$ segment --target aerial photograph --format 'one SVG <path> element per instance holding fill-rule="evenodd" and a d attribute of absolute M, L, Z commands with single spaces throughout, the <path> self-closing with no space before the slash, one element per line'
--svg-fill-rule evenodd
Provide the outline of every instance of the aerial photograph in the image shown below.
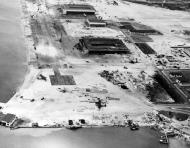
<path fill-rule="evenodd" d="M 190 148 L 190 0 L 0 0 L 0 148 Z"/>

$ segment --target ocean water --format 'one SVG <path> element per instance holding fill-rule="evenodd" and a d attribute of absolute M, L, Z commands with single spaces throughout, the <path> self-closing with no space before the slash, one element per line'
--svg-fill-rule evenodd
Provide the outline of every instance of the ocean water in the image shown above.
<path fill-rule="evenodd" d="M 6 103 L 14 94 L 20 85 L 23 83 L 27 68 L 26 63 L 26 53 L 27 51 L 25 47 L 24 42 L 21 23 L 21 12 L 19 0 L 0 0 L 0 102 Z"/>
<path fill-rule="evenodd" d="M 146 128 L 141 128 L 137 131 L 132 131 L 128 128 L 116 128 L 111 127 L 107 128 L 99 128 L 81 129 L 74 131 L 62 129 L 62 130 L 51 131 L 51 129 L 19 129 L 14 131 L 10 131 L 7 129 L 0 128 L 0 142 L 2 148 L 189 148 L 190 145 L 188 145 L 181 141 L 174 139 L 170 139 L 170 143 L 168 147 L 168 145 L 160 144 L 159 141 L 160 134 L 152 129 Z"/>

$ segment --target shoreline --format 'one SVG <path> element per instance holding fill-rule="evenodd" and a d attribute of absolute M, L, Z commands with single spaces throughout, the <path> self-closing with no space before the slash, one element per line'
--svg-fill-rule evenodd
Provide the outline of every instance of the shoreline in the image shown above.
<path fill-rule="evenodd" d="M 33 78 L 37 76 L 41 71 L 34 68 L 34 67 L 28 64 L 32 61 L 30 61 L 30 54 L 33 54 L 34 50 L 34 47 L 32 45 L 34 44 L 32 38 L 33 37 L 27 37 L 28 33 L 28 32 L 30 29 L 31 32 L 30 27 L 29 20 L 27 20 L 29 16 L 27 15 L 29 14 L 24 14 L 23 6 L 22 1 L 23 3 L 23 0 L 18 0 L 20 1 L 21 11 L 22 16 L 23 14 L 23 19 L 21 16 L 21 25 L 24 29 L 23 30 L 23 34 L 27 51 L 28 51 L 27 54 L 27 71 L 25 77 L 21 86 L 20 86 L 15 94 L 9 101 L 16 99 L 24 89 L 26 89 L 30 84 L 31 86 Z M 115 127 L 115 125 L 109 125 L 111 124 L 105 125 L 102 124 L 102 125 L 96 124 L 98 125 L 94 125 L 84 126 L 84 128 L 93 128 L 110 127 Z M 63 127 L 40 127 L 43 128 L 65 128 L 64 124 Z M 147 126 L 143 125 L 145 126 L 139 125 L 142 127 L 147 127 Z M 55 126 L 59 123 L 55 123 L 56 124 L 51 126 Z M 33 127 L 24 127 L 27 128 L 35 128 Z M 6 106 L 7 103 L 3 105 Z M 29 30 L 27 32 L 27 29 L 29 29 Z M 30 124 L 33 122 L 32 120 Z M 135 115 L 134 115 L 135 117 L 137 116 Z M 116 127 L 118 127 L 117 125 Z"/>
<path fill-rule="evenodd" d="M 59 145 L 61 146 L 53 145 L 53 147 L 62 147 L 65 146 L 65 143 L 70 141 L 75 143 L 76 144 L 78 140 L 74 141 L 79 138 L 80 139 L 81 139 L 79 142 L 80 143 L 73 147 L 82 147 L 81 146 L 80 144 L 82 140 L 86 141 L 86 143 L 94 143 L 94 144 L 93 148 L 95 148 L 97 145 L 95 141 L 99 139 L 101 140 L 98 145 L 98 147 L 102 148 L 103 147 L 110 148 L 110 142 L 112 142 L 114 146 L 112 147 L 114 148 L 118 146 L 119 143 L 120 147 L 125 148 L 128 143 L 127 141 L 128 141 L 135 144 L 134 145 L 130 145 L 131 148 L 139 148 L 143 146 L 140 144 L 135 145 L 137 141 L 143 144 L 147 142 L 147 144 L 152 143 L 151 145 L 157 144 L 161 146 L 155 146 L 158 148 L 163 147 L 165 146 L 160 145 L 159 140 L 158 141 L 160 134 L 157 132 L 147 128 L 143 128 L 138 131 L 134 131 L 134 132 L 127 128 L 112 128 L 106 127 L 104 128 L 85 129 L 81 129 L 74 131 L 67 130 L 65 129 L 22 129 L 19 131 L 11 131 L 11 132 L 18 140 L 19 136 L 23 141 L 22 143 L 26 141 L 24 139 L 27 135 L 27 140 L 28 138 L 29 140 L 30 136 L 36 138 L 33 140 L 37 141 L 35 143 L 40 146 L 37 146 L 40 148 L 45 146 L 45 147 L 49 146 L 43 145 L 45 144 L 40 145 L 41 141 L 41 140 L 45 138 L 44 142 L 47 142 L 47 138 L 44 137 L 52 137 L 48 140 L 56 139 L 56 144 L 59 143 L 61 144 Z M 85 148 L 92 147 L 92 145 L 90 144 L 85 144 Z M 114 141 L 110 141 L 111 137 L 113 138 L 114 136 L 115 140 Z M 14 137 L 10 138 L 11 144 L 13 140 L 13 138 Z M 133 134 L 136 137 L 133 142 Z M 25 135 L 24 131 L 28 131 L 29 132 Z M 105 141 L 107 144 L 108 142 L 108 146 L 104 145 Z M 72 147 L 74 146 L 73 145 L 69 146 L 67 145 L 68 148 Z M 146 145 L 142 148 L 146 148 L 147 146 Z M 27 142 L 28 144 L 27 146 L 31 143 Z M 172 141 L 170 145 L 173 145 Z M 123 144 L 122 141 L 126 143 Z M 104 143 L 101 143 L 101 141 L 104 142 Z M 90 139 L 87 137 L 91 137 Z M 40 140 L 39 142 L 38 140 L 39 138 Z M 152 139 L 152 141 L 148 140 Z M 62 140 L 63 142 L 60 143 Z"/>
<path fill-rule="evenodd" d="M 19 86 L 15 89 L 16 91 L 14 95 L 10 98 L 9 97 L 9 101 L 5 103 L 0 102 L 0 104 L 2 107 L 6 106 L 7 103 L 11 100 L 15 98 L 23 88 L 25 84 L 26 83 L 28 78 L 29 78 L 31 70 L 30 66 L 28 64 L 30 60 L 29 61 L 30 57 L 30 50 L 28 46 L 29 46 L 28 41 L 30 40 L 27 40 L 26 35 L 25 27 L 29 27 L 28 26 L 26 26 L 30 24 L 26 24 L 26 20 L 24 20 L 25 14 L 23 12 L 22 4 L 21 4 L 23 0 L 18 0 L 19 9 L 18 7 L 20 14 L 20 19 L 19 23 L 20 21 L 20 26 L 22 33 L 22 35 L 21 36 L 24 41 L 24 45 L 26 50 L 26 62 L 25 60 L 26 66 L 26 72 L 23 80 Z"/>
<path fill-rule="evenodd" d="M 19 127 L 14 129 L 14 128 L 10 130 L 26 129 L 58 129 L 63 130 L 61 129 L 75 131 L 85 128 L 86 129 L 93 129 L 110 128 L 130 128 L 130 126 L 128 125 L 82 125 L 81 127 L 73 129 L 67 126 L 63 126 L 65 125 L 61 126 L 53 126 L 47 127 L 49 126 L 39 127 L 41 126 L 37 127 Z M 168 133 L 166 132 L 171 132 L 171 130 L 165 130 L 161 129 L 160 125 L 159 124 L 155 125 L 150 125 L 146 124 L 148 125 L 141 125 L 138 127 L 143 128 L 147 128 L 151 130 L 153 130 L 157 132 L 162 135 L 163 134 Z M 179 139 L 177 140 L 182 140 L 187 143 L 190 143 L 190 134 L 188 134 L 179 130 L 180 129 L 175 129 L 174 132 L 176 134 L 175 138 Z M 136 132 L 132 130 L 130 130 L 133 132 Z M 171 136 L 170 138 L 172 138 Z M 173 133 L 173 130 L 172 131 Z"/>
<path fill-rule="evenodd" d="M 15 2 L 16 4 L 15 10 L 18 11 L 18 17 L 17 15 L 18 21 L 19 26 L 18 27 L 21 32 L 21 35 L 19 36 L 23 42 L 24 39 L 23 47 L 25 48 L 22 50 L 26 50 L 23 52 L 26 52 L 26 56 L 24 57 L 27 59 L 22 62 L 24 63 L 21 63 L 24 68 L 25 66 L 24 70 L 24 74 L 25 73 L 23 77 L 25 77 L 20 81 L 18 82 L 18 86 L 14 87 L 14 90 L 12 96 L 11 96 L 8 98 L 6 98 L 6 101 L 4 101 L 0 102 L 0 106 L 2 107 L 6 106 L 7 103 L 14 98 L 21 89 L 24 83 L 25 83 L 25 79 L 27 76 L 29 72 L 28 65 L 28 61 L 29 55 L 28 57 L 29 53 L 28 55 L 29 50 L 28 50 L 26 42 L 25 43 L 26 38 L 24 30 L 23 15 L 24 14 L 22 10 L 22 9 L 21 5 L 22 6 L 20 2 L 22 0 L 18 0 Z M 8 5 L 7 6 L 8 8 Z"/>

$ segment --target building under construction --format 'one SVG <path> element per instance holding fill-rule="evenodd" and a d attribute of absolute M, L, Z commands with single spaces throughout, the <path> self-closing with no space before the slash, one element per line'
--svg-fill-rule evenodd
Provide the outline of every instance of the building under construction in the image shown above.
<path fill-rule="evenodd" d="M 167 70 L 158 70 L 158 72 L 155 77 L 156 79 L 162 86 L 171 96 L 175 101 L 175 102 L 180 103 L 190 103 L 190 76 L 189 78 L 190 73 L 190 69 L 179 69 L 181 70 L 173 69 Z"/>
<path fill-rule="evenodd" d="M 84 37 L 79 40 L 79 49 L 83 51 L 87 51 L 90 54 L 112 54 L 116 53 L 121 54 L 121 53 L 130 54 L 130 52 L 128 48 L 125 45 L 122 40 L 113 38 L 104 38 L 88 37 Z"/>
<path fill-rule="evenodd" d="M 85 15 L 91 14 L 89 15 L 94 15 L 96 11 L 93 6 L 89 5 L 74 4 L 65 4 L 63 7 L 63 14 L 68 15 L 72 14 L 76 15 L 77 14 L 87 14 Z"/>

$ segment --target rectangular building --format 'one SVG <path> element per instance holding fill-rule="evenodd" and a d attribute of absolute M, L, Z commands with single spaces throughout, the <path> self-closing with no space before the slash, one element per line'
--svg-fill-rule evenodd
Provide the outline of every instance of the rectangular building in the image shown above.
<path fill-rule="evenodd" d="M 120 22 L 121 26 L 120 25 L 120 29 L 125 29 L 131 32 L 132 33 L 147 34 L 152 35 L 161 34 L 160 32 L 150 27 L 139 23 L 133 22 Z"/>
<path fill-rule="evenodd" d="M 65 4 L 63 7 L 63 14 L 67 14 L 65 15 L 70 14 L 95 14 L 96 11 L 93 6 L 89 5 L 74 4 Z"/>
<path fill-rule="evenodd" d="M 60 71 L 56 68 L 54 68 L 54 75 L 50 75 L 49 77 L 50 79 L 51 85 L 76 85 L 76 83 L 73 76 L 71 75 L 61 75 Z"/>
<path fill-rule="evenodd" d="M 160 70 L 158 71 L 158 75 L 156 75 L 156 78 L 157 80 L 165 89 L 172 97 L 176 102 L 181 103 L 190 103 L 190 69 L 169 69 L 167 70 Z"/>
<path fill-rule="evenodd" d="M 153 39 L 148 36 L 149 35 L 139 34 L 131 34 L 130 36 L 132 40 L 132 42 L 137 43 L 142 43 L 149 42 L 153 42 Z"/>
<path fill-rule="evenodd" d="M 122 40 L 113 38 L 104 38 L 88 37 L 84 37 L 79 40 L 79 47 L 82 51 L 86 51 L 90 54 L 107 54 L 122 53 L 129 54 L 130 52 L 128 48 L 125 45 Z"/>
<path fill-rule="evenodd" d="M 0 125 L 9 127 L 15 122 L 17 118 L 16 115 L 12 114 L 8 114 L 10 113 L 6 114 L 0 119 Z"/>
<path fill-rule="evenodd" d="M 156 53 L 148 44 L 144 43 L 135 43 L 136 46 L 145 54 L 156 54 Z"/>
<path fill-rule="evenodd" d="M 90 18 L 86 20 L 86 25 L 89 27 L 106 27 L 106 22 L 105 22 L 102 20 L 95 18 Z"/>

